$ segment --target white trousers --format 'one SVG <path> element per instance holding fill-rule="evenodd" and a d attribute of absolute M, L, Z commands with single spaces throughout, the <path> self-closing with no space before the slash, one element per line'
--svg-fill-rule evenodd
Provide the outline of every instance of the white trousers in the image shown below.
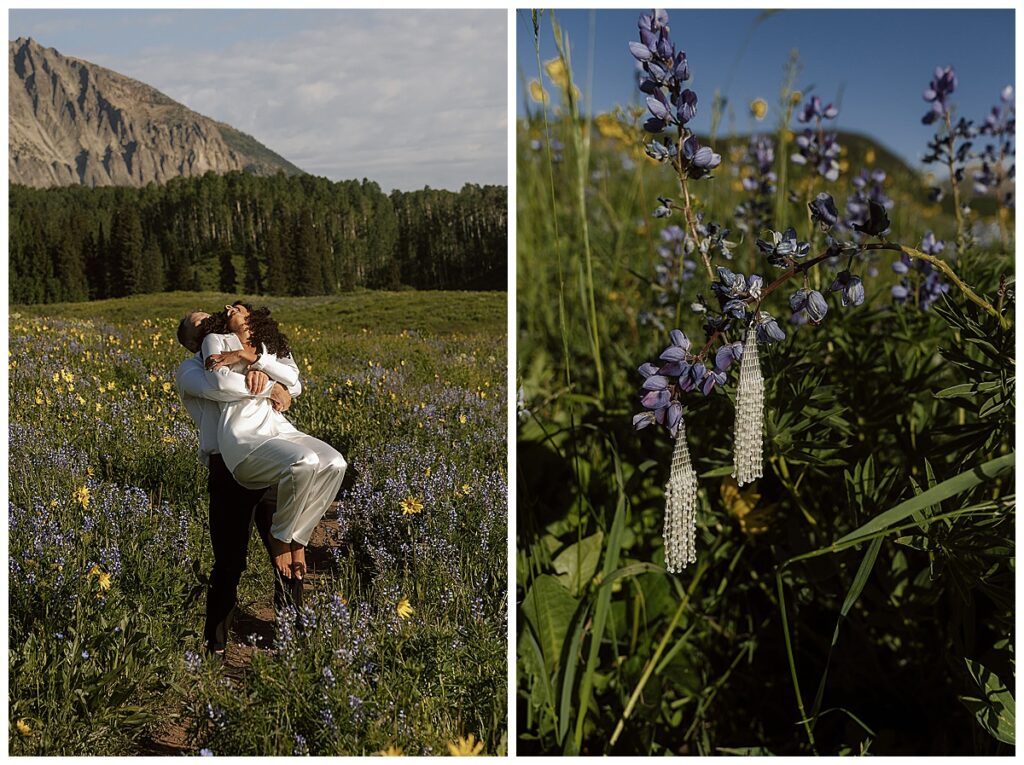
<path fill-rule="evenodd" d="M 314 529 L 334 499 L 341 485 L 347 464 L 342 455 L 331 446 L 309 435 L 296 432 L 275 437 L 260 445 L 236 467 L 233 474 L 236 481 L 246 488 L 255 489 L 277 486 L 277 507 L 272 518 L 271 533 L 278 540 L 306 545 Z"/>

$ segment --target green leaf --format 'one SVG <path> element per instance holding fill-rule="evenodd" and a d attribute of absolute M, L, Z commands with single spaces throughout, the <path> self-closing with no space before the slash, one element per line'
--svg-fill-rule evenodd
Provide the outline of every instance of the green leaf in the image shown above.
<path fill-rule="evenodd" d="M 972 697 L 960 697 L 961 701 L 973 712 L 980 725 L 993 737 L 1004 743 L 1015 745 L 1015 701 L 1005 684 L 1000 678 L 979 663 L 970 659 L 965 659 L 968 670 L 984 695 L 984 699 L 976 699 Z"/>
<path fill-rule="evenodd" d="M 844 600 L 837 621 L 825 666 L 813 704 L 810 717 L 816 720 L 824 695 L 832 652 L 838 641 L 840 626 L 863 591 L 874 565 L 884 537 L 878 537 L 872 541 L 867 550 Z"/>
<path fill-rule="evenodd" d="M 558 578 L 574 596 L 579 596 L 581 591 L 590 581 L 596 572 L 600 560 L 602 543 L 604 536 L 602 531 L 598 532 L 564 549 L 553 561 L 553 566 L 558 573 Z"/>
<path fill-rule="evenodd" d="M 536 579 L 523 600 L 522 611 L 537 637 L 538 644 L 541 650 L 545 668 L 549 676 L 553 674 L 572 618 L 577 609 L 578 603 L 555 576 L 544 574 Z"/>
<path fill-rule="evenodd" d="M 978 383 L 966 383 L 953 386 L 945 389 L 934 394 L 935 397 L 940 399 L 951 398 L 960 396 L 969 397 L 981 392 L 992 390 L 1000 387 L 1001 383 L 998 380 Z"/>
<path fill-rule="evenodd" d="M 1015 453 L 1008 454 L 961 473 L 954 477 L 940 483 L 934 487 L 881 513 L 859 528 L 836 541 L 833 546 L 868 536 L 891 526 L 930 506 L 935 505 L 946 499 L 963 493 L 984 482 L 989 482 L 1013 468 Z"/>

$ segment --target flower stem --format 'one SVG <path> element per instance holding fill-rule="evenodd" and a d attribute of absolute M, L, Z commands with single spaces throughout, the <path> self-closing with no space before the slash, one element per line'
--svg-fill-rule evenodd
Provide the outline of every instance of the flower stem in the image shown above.
<path fill-rule="evenodd" d="M 688 604 L 697 585 L 707 567 L 707 563 L 703 560 L 698 566 L 695 575 L 674 614 L 654 653 L 648 661 L 639 682 L 630 697 L 626 707 L 614 730 L 609 742 L 609 746 L 613 747 L 621 734 L 626 720 L 630 717 L 642 692 L 655 668 Z"/>
<path fill-rule="evenodd" d="M 695 248 L 699 250 L 700 239 L 696 230 L 691 198 L 688 191 L 687 176 L 682 166 L 683 158 L 683 144 L 686 136 L 684 127 L 680 126 L 678 132 L 678 139 L 675 169 L 684 198 L 684 216 L 693 239 Z M 701 256 L 710 280 L 714 281 L 714 273 L 708 253 L 702 251 Z M 685 246 L 683 255 L 685 258 Z"/>
<path fill-rule="evenodd" d="M 916 249 L 895 243 L 884 242 L 862 246 L 866 250 L 885 250 L 902 252 L 912 259 L 918 259 L 929 263 L 939 270 L 956 285 L 967 298 L 978 305 L 987 313 L 998 319 L 1000 326 L 1004 329 L 1010 329 L 1011 321 L 989 302 L 975 293 L 956 273 L 948 263 L 940 258 L 927 254 Z"/>
<path fill-rule="evenodd" d="M 955 136 L 952 129 L 950 113 L 947 108 L 944 114 L 947 137 L 947 162 L 954 204 L 955 215 L 957 226 L 956 237 L 957 257 L 962 261 L 965 257 L 965 251 L 966 241 L 963 216 L 961 205 L 959 184 L 957 180 L 954 166 L 955 144 Z"/>
<path fill-rule="evenodd" d="M 1002 329 L 1009 329 L 1012 323 L 1009 318 L 1005 316 L 994 306 L 976 293 L 952 268 L 947 262 L 937 257 L 898 243 L 882 242 L 861 245 L 860 250 L 883 250 L 903 253 L 912 259 L 922 260 L 931 264 L 940 271 L 969 299 L 998 320 Z M 798 274 L 805 272 L 831 256 L 830 251 L 826 252 L 810 260 L 794 265 L 763 289 L 760 297 L 755 301 L 759 304 L 767 296 Z M 751 297 L 748 302 L 755 300 Z"/>

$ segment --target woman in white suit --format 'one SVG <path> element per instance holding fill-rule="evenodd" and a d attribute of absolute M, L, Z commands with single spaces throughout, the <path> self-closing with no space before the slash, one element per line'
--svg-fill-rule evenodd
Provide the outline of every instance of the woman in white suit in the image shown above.
<path fill-rule="evenodd" d="M 277 486 L 277 506 L 270 529 L 270 544 L 275 566 L 283 577 L 297 580 L 299 588 L 306 570 L 305 548 L 313 531 L 339 491 L 347 465 L 342 455 L 330 445 L 296 429 L 270 398 L 254 397 L 222 402 L 218 433 L 219 448 L 226 465 L 238 483 L 250 490 Z M 264 372 L 287 387 L 299 379 L 286 338 L 266 308 L 256 309 L 239 301 L 201 322 L 202 354 L 212 384 L 225 384 L 226 375 L 255 370 Z"/>

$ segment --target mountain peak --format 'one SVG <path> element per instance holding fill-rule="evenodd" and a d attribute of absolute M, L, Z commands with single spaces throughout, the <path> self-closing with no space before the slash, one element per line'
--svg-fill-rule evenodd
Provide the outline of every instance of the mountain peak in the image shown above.
<path fill-rule="evenodd" d="M 151 182 L 162 183 L 175 177 L 239 170 L 259 175 L 298 174 L 302 171 L 248 135 L 195 112 L 152 87 L 108 69 L 45 47 L 30 37 L 20 37 L 9 43 L 9 173 L 11 182 L 40 187 L 67 185 L 105 186 L 110 185 L 143 186 Z"/>

